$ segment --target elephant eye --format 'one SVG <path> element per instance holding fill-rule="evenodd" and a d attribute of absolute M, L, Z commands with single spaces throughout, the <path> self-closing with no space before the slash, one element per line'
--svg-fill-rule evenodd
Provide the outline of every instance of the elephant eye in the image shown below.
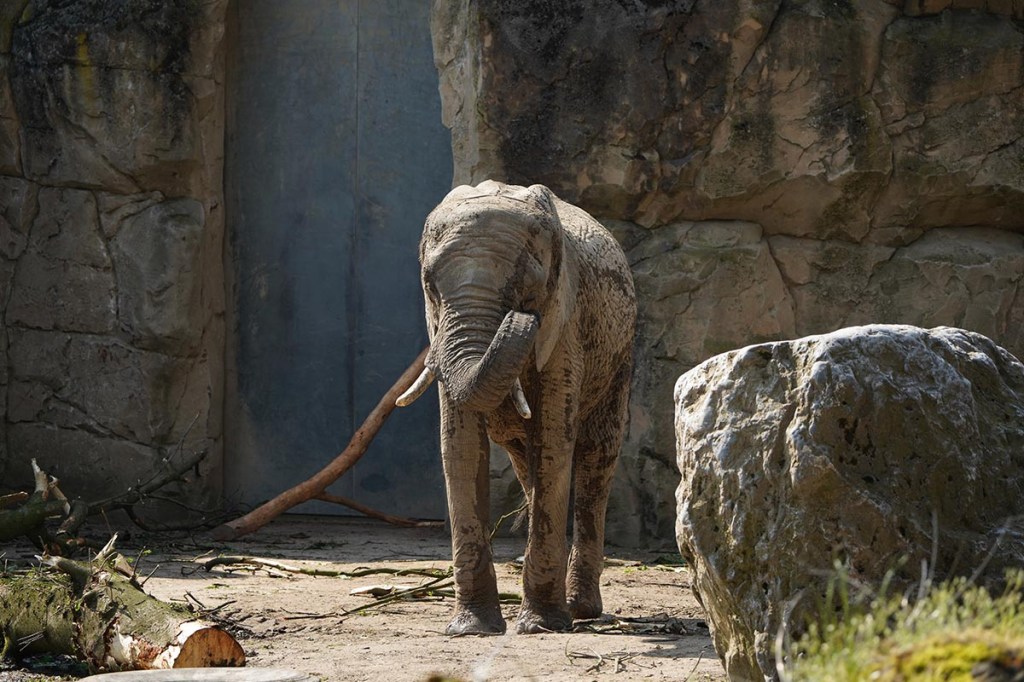
<path fill-rule="evenodd" d="M 424 283 L 424 289 L 431 301 L 436 302 L 439 298 L 436 286 L 433 281 L 427 280 Z"/>

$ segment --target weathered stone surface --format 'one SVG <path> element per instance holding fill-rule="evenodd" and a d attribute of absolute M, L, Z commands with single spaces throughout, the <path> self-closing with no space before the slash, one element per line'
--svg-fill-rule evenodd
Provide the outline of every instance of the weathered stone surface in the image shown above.
<path fill-rule="evenodd" d="M 870 204 L 891 171 L 891 145 L 881 130 L 881 115 L 868 94 L 876 68 L 883 29 L 896 13 L 892 8 L 878 2 L 802 2 L 784 5 L 774 16 L 770 31 L 738 78 L 733 101 L 728 102 L 726 115 L 717 128 L 695 182 L 695 200 L 708 217 L 723 213 L 759 221 L 769 233 L 863 238 L 870 224 Z"/>
<path fill-rule="evenodd" d="M 880 228 L 984 225 L 1020 229 L 1024 212 L 1024 167 L 1020 163 L 1024 130 L 1024 31 L 1012 22 L 992 15 L 965 12 L 918 19 L 898 19 L 886 29 L 880 67 L 872 94 L 879 107 L 886 137 L 892 142 L 893 173 L 874 209 L 873 223 Z"/>
<path fill-rule="evenodd" d="M 874 322 L 904 322 L 921 326 L 956 325 L 1004 340 L 1005 348 L 1024 358 L 1024 234 L 997 230 L 946 228 L 929 231 L 915 242 L 901 248 L 785 236 L 765 237 L 757 224 L 734 222 L 681 223 L 649 230 L 618 221 L 604 221 L 628 251 L 640 304 L 638 335 L 646 351 L 637 357 L 629 429 L 622 457 L 622 475 L 617 479 L 610 508 L 638 525 L 620 537 L 663 537 L 672 532 L 675 445 L 671 416 L 662 407 L 670 401 L 675 378 L 710 356 L 757 341 L 803 336 L 823 330 Z"/>
<path fill-rule="evenodd" d="M 199 164 L 212 140 L 202 138 L 202 117 L 220 117 L 213 104 L 220 97 L 210 81 L 224 22 L 215 20 L 224 3 L 160 2 L 145 0 L 117 3 L 91 0 L 73 3 L 34 3 L 13 29 L 11 79 L 14 99 L 23 129 L 22 159 L 27 176 L 46 184 L 70 185 L 123 192 L 156 189 L 175 194 L 194 194 L 201 191 Z M 198 30 L 204 21 L 214 24 L 207 30 Z M 199 61 L 193 62 L 193 46 Z"/>
<path fill-rule="evenodd" d="M 20 174 L 20 141 L 18 133 L 18 126 L 17 115 L 13 105 L 12 96 L 9 84 L 9 56 L 0 52 L 0 174 Z"/>
<path fill-rule="evenodd" d="M 778 236 L 768 241 L 795 302 L 798 336 L 835 326 L 850 326 L 872 322 L 912 324 L 925 327 L 945 325 L 967 328 L 998 340 L 1017 357 L 1024 357 L 1024 336 L 1019 323 L 1022 313 L 1021 285 L 1024 281 L 1024 234 L 983 228 L 942 228 L 931 230 L 906 247 L 894 248 Z"/>
<path fill-rule="evenodd" d="M 774 679 L 773 643 L 787 608 L 794 628 L 816 607 L 834 561 L 843 562 L 854 580 L 878 586 L 889 569 L 895 570 L 894 591 L 919 582 L 922 561 L 938 560 L 930 569 L 939 578 L 982 570 L 980 580 L 999 579 L 1004 569 L 1024 563 L 1024 532 L 1001 533 L 1008 518 L 1024 513 L 1024 364 L 982 335 L 951 328 L 924 329 L 898 325 L 871 325 L 792 341 L 755 345 L 714 357 L 679 378 L 675 392 L 679 471 L 677 540 L 684 557 L 694 565 L 694 587 L 708 613 L 717 650 L 733 680 Z M 986 557 L 998 536 L 1002 540 L 986 564 Z"/>
<path fill-rule="evenodd" d="M 663 406 L 670 403 L 675 378 L 707 356 L 740 346 L 750 339 L 766 340 L 794 336 L 793 302 L 758 224 L 719 221 L 679 223 L 651 230 L 613 221 L 605 223 L 627 249 L 639 302 L 638 334 L 646 351 L 637 358 L 628 432 L 621 465 L 626 471 L 615 485 L 611 509 L 621 508 L 620 514 L 636 518 L 638 532 L 621 537 L 667 537 L 672 534 L 673 498 L 675 485 L 672 416 Z M 624 497 L 634 499 L 638 507 L 631 507 Z"/>
<path fill-rule="evenodd" d="M 208 449 L 204 472 L 221 467 L 223 371 L 223 217 L 221 207 L 223 150 L 224 15 L 227 1 L 17 0 L 0 4 L 0 286 L 0 409 L 0 465 L 10 476 L 5 485 L 20 485 L 31 476 L 26 462 L 33 456 L 71 474 L 69 489 L 92 496 L 98 470 L 111 491 L 127 489 L 139 471 L 151 471 L 155 458 L 180 448 L 186 453 Z M 219 481 L 211 477 L 204 485 L 181 489 L 185 498 L 202 505 L 219 493 Z M 18 145 L 3 143 L 11 135 Z"/>
<path fill-rule="evenodd" d="M 595 215 L 658 226 L 684 219 L 744 219 L 760 223 L 768 233 L 864 240 L 890 243 L 907 227 L 946 225 L 1018 226 L 1024 202 L 1018 143 L 1024 133 L 1022 31 L 1007 17 L 1019 10 L 993 7 L 993 13 L 950 10 L 938 16 L 901 17 L 900 7 L 868 0 L 839 3 L 818 0 L 778 3 L 676 1 L 659 5 L 572 2 L 554 7 L 546 3 L 483 0 L 465 3 L 435 3 L 434 42 L 447 123 L 452 127 L 457 182 L 477 182 L 489 176 L 516 182 L 542 182 Z"/>
<path fill-rule="evenodd" d="M 7 355 L 8 356 L 7 330 L 2 315 L 0 315 L 0 481 L 5 477 L 8 458 L 7 439 L 7 419 L 8 407 L 7 402 L 9 375 Z M 0 259 L 0 284 L 4 287 L 3 291 L 9 291 L 9 285 L 13 278 L 10 263 Z"/>
<path fill-rule="evenodd" d="M 1019 20 L 1024 18 L 1024 3 L 1020 0 L 906 0 L 902 2 L 893 2 L 892 4 L 902 5 L 904 13 L 910 16 L 922 16 L 936 14 L 952 9 L 983 10 L 990 13 L 1012 17 Z"/>
<path fill-rule="evenodd" d="M 34 328 L 99 333 L 111 332 L 115 329 L 116 311 L 114 276 L 106 245 L 100 233 L 95 201 L 91 193 L 80 190 L 45 188 L 39 191 L 39 212 L 34 218 L 25 249 L 19 258 L 7 311 L 7 323 Z"/>
<path fill-rule="evenodd" d="M 9 352 L 13 368 L 11 380 L 11 403 L 8 419 L 12 422 L 39 421 L 65 428 L 80 428 L 137 442 L 170 445 L 172 441 L 171 423 L 182 395 L 188 368 L 186 361 L 136 349 L 114 340 L 59 333 L 11 329 Z"/>
<path fill-rule="evenodd" d="M 1024 44 L 1019 0 L 875 0 L 770 2 L 682 0 L 663 3 L 567 2 L 468 0 L 433 4 L 432 30 L 446 125 L 452 129 L 456 184 L 492 179 L 544 184 L 610 225 L 631 256 L 641 307 L 630 429 L 612 502 L 642 520 L 639 538 L 668 538 L 670 525 L 663 515 L 672 506 L 674 438 L 667 407 L 673 378 L 714 354 L 764 340 L 789 338 L 874 322 L 959 326 L 989 335 L 1017 356 L 1024 356 L 1024 296 L 1021 292 L 1024 220 Z M 697 234 L 731 229 L 734 241 L 699 245 Z M 613 540 L 633 542 L 637 533 L 608 534 Z"/>
<path fill-rule="evenodd" d="M 181 354 L 194 349 L 201 337 L 203 312 L 199 300 L 200 287 L 199 248 L 205 218 L 203 206 L 194 199 L 180 199 L 157 203 L 126 219 L 111 242 L 117 266 L 119 320 L 139 347 L 164 350 Z"/>
<path fill-rule="evenodd" d="M 38 209 L 37 196 L 37 186 L 19 178 L 0 176 L 0 257 L 15 261 L 23 252 L 27 244 L 32 221 Z M 10 288 L 3 291 L 9 292 Z"/>

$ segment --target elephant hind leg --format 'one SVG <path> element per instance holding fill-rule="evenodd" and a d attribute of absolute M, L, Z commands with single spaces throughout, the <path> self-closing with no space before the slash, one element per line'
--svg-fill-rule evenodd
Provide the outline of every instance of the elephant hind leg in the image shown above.
<path fill-rule="evenodd" d="M 572 616 L 577 619 L 597 618 L 602 614 L 603 606 L 600 591 L 600 577 L 603 566 L 605 517 L 612 479 L 624 436 L 631 374 L 627 365 L 619 372 L 604 403 L 592 412 L 581 426 L 573 458 L 574 498 L 573 540 L 566 579 L 567 602 Z"/>

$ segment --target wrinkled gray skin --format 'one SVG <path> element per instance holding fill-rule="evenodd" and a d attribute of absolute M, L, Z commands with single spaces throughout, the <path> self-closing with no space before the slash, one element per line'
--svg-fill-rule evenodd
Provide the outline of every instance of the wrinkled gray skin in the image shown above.
<path fill-rule="evenodd" d="M 448 634 L 504 633 L 489 540 L 489 437 L 507 450 L 528 502 L 529 528 L 523 575 L 524 598 L 517 625 L 518 633 L 565 630 L 575 618 L 597 617 L 603 612 L 599 583 L 603 560 L 604 523 L 610 484 L 626 424 L 636 310 L 634 288 L 625 255 L 612 236 L 585 212 L 558 199 L 545 186 L 518 187 L 487 181 L 476 187 L 461 186 L 452 191 L 426 220 L 420 252 L 427 321 L 432 346 L 426 365 L 436 372 L 440 385 L 442 454 L 450 513 L 457 600 Z M 533 414 L 529 420 L 519 415 L 509 395 L 517 376 Z M 571 552 L 567 550 L 566 533 L 570 490 L 574 491 L 574 520 Z"/>

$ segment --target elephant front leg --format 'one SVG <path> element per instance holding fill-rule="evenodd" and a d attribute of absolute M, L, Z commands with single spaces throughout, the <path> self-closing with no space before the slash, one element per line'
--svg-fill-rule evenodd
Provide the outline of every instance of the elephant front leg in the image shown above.
<path fill-rule="evenodd" d="M 489 450 L 484 417 L 480 414 L 462 410 L 448 404 L 442 389 L 442 453 L 451 525 L 454 575 L 456 590 L 456 606 L 454 616 L 445 631 L 449 635 L 482 634 L 500 634 L 505 632 L 506 625 L 501 613 L 489 538 Z"/>
<path fill-rule="evenodd" d="M 567 551 L 566 534 L 567 512 L 570 481 L 570 446 L 542 448 L 537 451 L 527 453 L 530 469 L 527 473 L 530 490 L 528 494 L 529 522 L 528 541 L 524 560 L 523 575 L 524 597 L 516 627 L 517 633 L 534 633 L 565 630 L 571 627 L 572 621 L 567 605 L 565 588 Z"/>

